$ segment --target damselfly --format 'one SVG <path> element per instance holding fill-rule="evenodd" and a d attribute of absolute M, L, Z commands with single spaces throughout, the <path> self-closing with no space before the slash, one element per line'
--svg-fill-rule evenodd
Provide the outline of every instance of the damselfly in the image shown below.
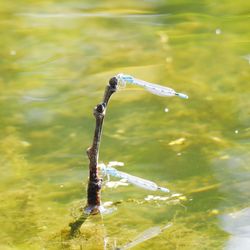
<path fill-rule="evenodd" d="M 99 167 L 103 175 L 111 175 L 111 176 L 120 178 L 124 179 L 128 182 L 137 186 L 148 190 L 155 191 L 159 190 L 165 192 L 170 192 L 169 189 L 162 187 L 160 187 L 155 183 L 151 181 L 138 177 L 134 176 L 118 170 L 112 167 L 107 166 L 104 164 L 99 164 Z"/>
<path fill-rule="evenodd" d="M 124 86 L 127 84 L 125 83 L 136 85 L 142 87 L 153 94 L 161 96 L 178 96 L 185 99 L 188 99 L 188 96 L 185 94 L 179 93 L 172 89 L 167 87 L 152 83 L 146 82 L 146 81 L 135 78 L 133 76 L 120 73 L 115 77 L 118 79 L 118 83 L 120 86 Z"/>

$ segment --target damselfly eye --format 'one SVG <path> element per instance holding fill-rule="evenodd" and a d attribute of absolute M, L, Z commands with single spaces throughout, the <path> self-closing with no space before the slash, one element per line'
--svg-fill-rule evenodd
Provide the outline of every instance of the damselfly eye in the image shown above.
<path fill-rule="evenodd" d="M 123 88 L 127 87 L 126 86 L 126 82 L 123 77 L 123 74 L 119 74 L 116 76 L 118 83 L 118 87 Z"/>

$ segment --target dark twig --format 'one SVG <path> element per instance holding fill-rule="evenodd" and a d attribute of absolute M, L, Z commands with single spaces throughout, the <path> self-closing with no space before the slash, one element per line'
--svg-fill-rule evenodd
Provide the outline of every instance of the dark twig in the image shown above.
<path fill-rule="evenodd" d="M 87 149 L 87 153 L 89 160 L 89 178 L 88 189 L 87 193 L 88 201 L 85 211 L 87 213 L 94 214 L 99 212 L 100 206 L 100 196 L 101 184 L 101 180 L 98 176 L 98 168 L 99 146 L 100 146 L 102 130 L 105 114 L 109 100 L 112 94 L 116 92 L 117 88 L 117 79 L 114 77 L 110 79 L 109 84 L 106 88 L 103 99 L 102 103 L 97 105 L 94 110 L 94 115 L 96 119 L 96 126 L 94 134 L 93 142 L 91 147 Z"/>
<path fill-rule="evenodd" d="M 109 83 L 106 87 L 102 103 L 97 105 L 94 110 L 94 115 L 96 120 L 96 124 L 93 141 L 92 146 L 87 149 L 87 155 L 89 159 L 89 178 L 87 194 L 87 204 L 84 210 L 85 215 L 96 214 L 100 212 L 100 194 L 102 181 L 98 175 L 98 166 L 99 148 L 101 140 L 102 130 L 105 114 L 108 104 L 111 95 L 117 91 L 117 79 L 118 78 L 114 77 L 110 79 Z M 71 230 L 71 235 L 74 236 L 79 230 L 81 226 L 86 219 L 84 215 L 82 215 L 74 222 L 70 224 Z"/>

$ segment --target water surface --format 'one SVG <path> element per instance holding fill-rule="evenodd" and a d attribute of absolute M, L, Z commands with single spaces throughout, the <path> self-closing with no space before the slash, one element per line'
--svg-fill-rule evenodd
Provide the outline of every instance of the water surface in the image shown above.
<path fill-rule="evenodd" d="M 0 104 L 1 133 L 0 137 L 1 167 L 0 188 L 1 192 L 0 215 L 1 220 L 0 249 L 57 249 L 103 249 L 106 241 L 108 249 L 125 246 L 145 232 L 145 241 L 136 245 L 132 249 L 245 249 L 249 242 L 249 161 L 250 115 L 249 111 L 250 77 L 249 70 L 250 58 L 249 2 L 245 1 L 196 2 L 192 1 L 127 1 L 123 3 L 115 1 L 64 1 L 47 1 L 1 2 L 0 27 L 1 31 Z M 106 163 L 114 159 L 125 163 L 121 170 L 152 181 L 169 188 L 175 193 L 182 193 L 181 199 L 166 200 L 146 199 L 148 195 L 165 196 L 165 194 L 146 191 L 133 186 L 113 188 L 104 188 L 102 195 L 103 202 L 113 201 L 116 211 L 101 218 L 91 218 L 83 228 L 84 238 L 81 242 L 73 241 L 64 243 L 62 233 L 79 212 L 79 208 L 85 204 L 88 173 L 88 161 L 84 151 L 91 144 L 94 127 L 93 108 L 101 100 L 106 84 L 110 78 L 120 72 L 126 73 L 147 81 L 158 83 L 189 95 L 190 99 L 166 98 L 155 96 L 137 87 L 128 87 L 115 93 L 109 105 L 105 122 L 99 161 Z M 182 138 L 181 143 L 170 143 Z M 159 229 L 172 223 L 166 230 Z"/>

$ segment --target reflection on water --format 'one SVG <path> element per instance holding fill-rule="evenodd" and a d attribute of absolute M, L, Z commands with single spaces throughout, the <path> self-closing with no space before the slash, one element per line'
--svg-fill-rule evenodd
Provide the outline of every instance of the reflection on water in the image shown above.
<path fill-rule="evenodd" d="M 231 235 L 229 240 L 226 244 L 225 249 L 228 250 L 240 250 L 249 249 L 250 243 L 250 208 L 246 208 L 235 212 L 220 216 L 223 229 L 229 233 Z"/>
<path fill-rule="evenodd" d="M 139 235 L 131 242 L 118 249 L 129 249 L 141 243 L 159 235 L 160 234 L 165 230 L 172 226 L 171 222 L 170 224 L 168 224 L 163 227 L 162 228 L 158 226 L 150 228 L 146 230 Z"/>
<path fill-rule="evenodd" d="M 0 148 L 1 190 L 0 215 L 1 222 L 0 249 L 53 249 L 70 248 L 100 249 L 104 247 L 124 246 L 149 228 L 158 229 L 171 221 L 172 226 L 158 235 L 138 244 L 135 249 L 223 249 L 242 248 L 242 240 L 247 245 L 249 208 L 249 154 L 250 118 L 248 108 L 250 103 L 249 44 L 249 1 L 222 1 L 217 3 L 188 1 L 91 1 L 57 2 L 52 0 L 44 1 L 25 1 L 21 4 L 15 1 L 1 1 L 0 28 L 1 32 L 0 103 Z M 129 186 L 120 185 L 116 188 L 103 188 L 102 201 L 118 208 L 112 213 L 87 220 L 82 229 L 82 236 L 76 241 L 63 238 L 69 222 L 80 214 L 86 198 L 86 186 L 88 175 L 88 161 L 84 151 L 91 143 L 94 126 L 93 107 L 101 100 L 105 85 L 111 77 L 121 72 L 188 93 L 190 98 L 185 101 L 176 98 L 165 98 L 152 95 L 133 85 L 119 90 L 112 98 L 106 116 L 100 155 L 100 161 L 105 163 L 115 158 L 125 163 L 124 172 L 152 181 L 184 196 L 172 202 L 159 194 Z M 69 213 L 73 208 L 77 215 Z"/>
<path fill-rule="evenodd" d="M 222 229 L 229 233 L 230 237 L 228 241 L 225 245 L 225 249 L 230 249 L 228 250 L 236 249 L 243 250 L 249 248 L 250 224 L 250 211 L 249 207 L 241 209 L 234 207 L 234 204 L 240 204 L 240 207 L 248 206 L 249 197 L 250 179 L 250 175 L 248 163 L 250 158 L 249 152 L 245 152 L 241 149 L 229 149 L 224 151 L 220 157 L 220 159 L 216 160 L 214 165 L 215 169 L 216 176 L 220 179 L 221 186 L 220 187 L 221 191 L 226 194 L 226 197 L 231 197 L 225 202 L 221 202 L 220 206 L 228 210 L 229 205 L 234 209 L 220 216 L 219 216 L 221 223 Z"/>

